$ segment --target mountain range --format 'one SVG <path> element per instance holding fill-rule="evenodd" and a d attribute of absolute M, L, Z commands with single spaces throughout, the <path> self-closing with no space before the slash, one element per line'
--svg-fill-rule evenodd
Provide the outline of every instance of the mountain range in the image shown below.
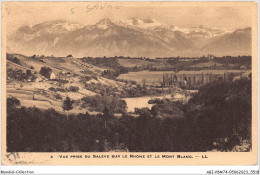
<path fill-rule="evenodd" d="M 208 28 L 202 26 L 190 28 L 184 28 L 162 23 L 156 20 L 150 18 L 140 19 L 134 17 L 127 20 L 117 20 L 103 19 L 93 25 L 87 25 L 85 26 L 81 24 L 62 20 L 50 21 L 30 26 L 20 26 L 14 33 L 7 35 L 7 52 L 12 53 L 18 53 L 28 55 L 47 55 L 64 56 L 71 54 L 75 57 L 94 56 L 92 57 L 103 56 L 119 56 L 142 57 L 151 57 L 190 56 L 200 56 L 210 54 L 221 55 L 251 55 L 251 28 L 237 29 L 230 29 Z"/>

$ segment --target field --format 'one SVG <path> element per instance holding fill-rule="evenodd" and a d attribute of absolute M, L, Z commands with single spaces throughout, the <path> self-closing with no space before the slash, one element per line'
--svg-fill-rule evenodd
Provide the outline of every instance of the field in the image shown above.
<path fill-rule="evenodd" d="M 118 62 L 121 66 L 130 68 L 133 67 L 148 66 L 153 66 L 158 64 L 158 63 L 145 60 L 135 59 L 118 59 Z"/>
<path fill-rule="evenodd" d="M 208 61 L 208 62 L 196 64 L 191 66 L 192 67 L 202 68 L 207 67 L 219 67 L 223 66 L 223 64 L 217 63 L 213 61 Z"/>
<path fill-rule="evenodd" d="M 143 71 L 139 72 L 130 72 L 126 74 L 122 74 L 117 78 L 131 81 L 135 81 L 138 83 L 143 83 L 144 81 L 149 84 L 155 83 L 156 84 L 162 81 L 163 74 L 173 74 L 176 72 L 172 71 Z M 241 70 L 210 70 L 192 71 L 188 71 L 184 70 L 176 73 L 177 74 L 211 74 L 209 73 L 222 75 L 225 73 L 241 73 Z M 249 70 L 247 70 L 242 72 L 246 77 L 251 71 Z"/>
<path fill-rule="evenodd" d="M 163 73 L 166 73 L 170 74 L 175 72 L 173 71 L 142 71 L 140 72 L 130 72 L 126 74 L 122 74 L 117 78 L 119 79 L 130 80 L 135 81 L 142 84 L 143 82 L 144 81 L 149 84 L 150 83 L 157 83 L 162 81 L 162 79 Z"/>
<path fill-rule="evenodd" d="M 62 107 L 63 101 L 55 98 L 54 96 L 55 94 L 59 94 L 64 100 L 68 95 L 72 100 L 77 100 L 81 98 L 85 95 L 95 95 L 95 93 L 87 90 L 85 89 L 79 90 L 79 92 L 53 92 L 47 89 L 50 87 L 55 87 L 54 85 L 47 82 L 38 82 L 37 84 L 33 82 L 29 83 L 23 83 L 19 82 L 21 83 L 8 83 L 7 86 L 7 96 L 10 97 L 14 97 L 20 100 L 22 105 L 26 107 L 36 107 L 42 109 L 47 109 L 45 110 L 52 108 L 61 113 L 64 113 Z M 90 112 L 86 109 L 80 109 L 79 106 L 74 106 L 74 108 L 70 111 L 66 113 L 70 114 L 74 114 Z"/>

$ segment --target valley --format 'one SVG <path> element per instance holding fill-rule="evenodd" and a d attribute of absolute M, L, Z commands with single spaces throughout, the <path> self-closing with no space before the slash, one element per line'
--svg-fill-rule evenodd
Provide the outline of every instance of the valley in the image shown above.
<path fill-rule="evenodd" d="M 148 102 L 153 99 L 168 99 L 172 101 L 180 100 L 179 95 L 182 101 L 187 102 L 191 95 L 186 93 L 192 89 L 196 90 L 203 85 L 217 80 L 221 77 L 225 81 L 230 81 L 244 77 L 248 77 L 251 72 L 247 67 L 247 70 L 240 68 L 250 65 L 250 57 L 245 57 L 237 58 L 231 57 L 225 59 L 228 64 L 222 64 L 222 59 L 217 57 L 213 59 L 205 57 L 191 58 L 176 58 L 154 59 L 143 58 L 103 57 L 91 58 L 93 57 L 73 58 L 72 54 L 66 57 L 40 56 L 33 55 L 29 57 L 18 54 L 7 54 L 7 96 L 18 98 L 21 102 L 21 106 L 30 107 L 36 107 L 44 110 L 51 108 L 60 113 L 64 113 L 63 102 L 67 97 L 73 100 L 73 108 L 65 113 L 70 114 L 88 113 L 95 115 L 95 114 L 102 113 L 105 107 L 119 116 L 123 113 L 136 113 L 135 108 L 150 108 L 154 105 Z M 239 60 L 234 62 L 235 59 Z M 116 105 L 112 104 L 116 102 Z"/>

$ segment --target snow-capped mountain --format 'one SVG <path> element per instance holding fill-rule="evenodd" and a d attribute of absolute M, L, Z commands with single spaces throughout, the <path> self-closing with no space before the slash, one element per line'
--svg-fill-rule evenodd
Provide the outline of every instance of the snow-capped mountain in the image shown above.
<path fill-rule="evenodd" d="M 85 26 L 77 23 L 71 23 L 60 20 L 42 23 L 32 26 L 22 26 L 13 34 L 8 37 L 7 47 L 10 51 L 29 55 L 34 54 L 39 54 L 62 56 L 69 54 L 79 57 L 88 56 L 134 56 L 157 57 L 180 56 L 199 56 L 203 54 L 216 53 L 221 53 L 222 49 L 224 54 L 236 54 L 237 50 L 247 53 L 251 51 L 251 45 L 247 43 L 251 40 L 251 35 L 248 28 L 234 31 L 220 29 L 206 28 L 202 26 L 191 28 L 184 28 L 162 23 L 154 19 L 148 17 L 143 19 L 133 17 L 126 20 L 117 20 L 103 19 L 93 25 L 89 25 Z M 248 41 L 240 46 L 228 47 L 224 47 L 223 41 L 230 41 L 230 45 L 232 38 L 235 42 L 234 45 L 243 41 Z M 246 30 L 246 34 L 240 32 Z"/>
<path fill-rule="evenodd" d="M 20 26 L 22 27 L 18 28 L 17 33 L 19 33 L 29 35 L 36 35 L 51 34 L 58 34 L 76 30 L 81 28 L 84 27 L 84 26 L 78 23 L 73 23 L 67 22 L 63 20 L 57 20 L 55 21 L 46 22 L 38 24 L 37 24 L 31 27 L 29 26 Z"/>
<path fill-rule="evenodd" d="M 122 24 L 126 27 L 133 27 L 143 29 L 150 30 L 160 26 L 166 28 L 171 29 L 173 26 L 166 24 L 160 22 L 156 20 L 149 17 L 145 18 L 146 19 L 141 19 L 134 17 L 131 18 L 123 21 L 121 19 L 121 23 L 118 25 Z"/>
<path fill-rule="evenodd" d="M 238 29 L 231 33 L 226 34 L 222 36 L 212 40 L 205 45 L 202 49 L 202 50 L 207 51 L 214 54 L 218 54 L 223 53 L 231 55 L 237 54 L 240 55 L 246 54 L 247 55 L 251 55 L 251 50 L 252 46 L 251 39 L 252 33 L 251 28 L 247 28 L 243 29 Z"/>

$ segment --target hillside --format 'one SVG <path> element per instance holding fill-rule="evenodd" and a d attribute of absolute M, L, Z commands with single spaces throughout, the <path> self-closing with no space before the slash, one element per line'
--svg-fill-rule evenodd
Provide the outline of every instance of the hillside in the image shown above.
<path fill-rule="evenodd" d="M 238 29 L 231 33 L 223 35 L 223 36 L 214 40 L 213 40 L 204 46 L 202 49 L 205 51 L 211 52 L 213 54 L 221 54 L 219 53 L 230 55 L 236 54 L 241 55 L 250 55 L 251 53 L 252 46 L 251 45 L 251 39 L 252 33 L 251 28 L 247 28 L 243 29 Z"/>
<path fill-rule="evenodd" d="M 88 63 L 83 62 L 79 59 L 63 57 L 28 57 L 18 54 L 7 54 L 7 96 L 15 97 L 19 99 L 23 105 L 28 107 L 33 106 L 43 109 L 53 108 L 62 113 L 62 102 L 67 96 L 78 103 L 70 113 L 75 114 L 86 111 L 90 112 L 87 108 L 81 109 L 80 101 L 83 97 L 97 95 L 95 94 L 100 94 L 107 90 L 114 89 L 118 90 L 124 86 L 123 82 L 114 81 L 101 76 L 103 69 Z M 43 67 L 50 69 L 54 77 L 45 77 L 41 72 Z"/>

